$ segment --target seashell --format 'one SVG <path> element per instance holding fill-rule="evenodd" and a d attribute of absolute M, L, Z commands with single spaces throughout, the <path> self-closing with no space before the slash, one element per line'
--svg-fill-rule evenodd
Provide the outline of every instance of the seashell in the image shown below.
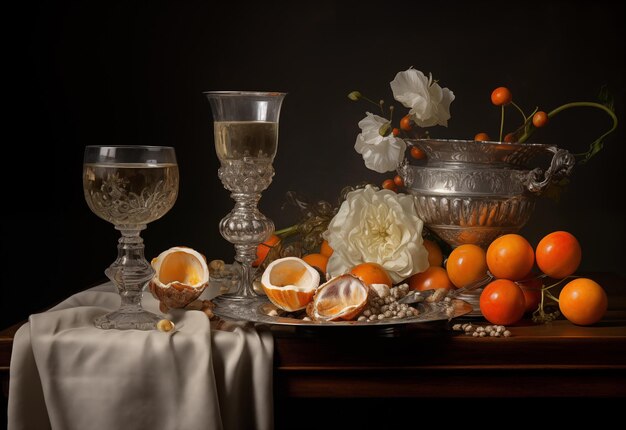
<path fill-rule="evenodd" d="M 276 306 L 281 309 L 291 312 L 304 309 L 307 305 L 312 300 L 320 281 L 320 276 L 317 270 L 299 258 L 295 257 L 285 257 L 272 261 L 266 268 L 261 278 L 261 286 L 270 301 Z"/>
<path fill-rule="evenodd" d="M 307 314 L 312 320 L 321 321 L 352 320 L 363 310 L 367 303 L 370 292 L 370 288 L 359 278 L 350 274 L 345 274 L 340 276 L 333 278 L 318 288 L 312 301 L 307 307 Z"/>
<path fill-rule="evenodd" d="M 155 298 L 160 301 L 160 308 L 161 312 L 167 312 L 168 308 L 183 308 L 197 299 L 207 286 L 209 282 L 209 269 L 204 255 L 188 247 L 173 247 L 160 254 L 152 260 L 151 264 L 156 273 L 149 284 L 149 288 Z"/>

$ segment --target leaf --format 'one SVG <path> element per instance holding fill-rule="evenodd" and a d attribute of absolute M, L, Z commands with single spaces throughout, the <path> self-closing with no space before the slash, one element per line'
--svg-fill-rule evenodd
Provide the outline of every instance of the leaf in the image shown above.
<path fill-rule="evenodd" d="M 599 101 L 605 106 L 614 111 L 614 98 L 609 91 L 607 85 L 603 85 L 600 90 L 598 97 Z"/>
<path fill-rule="evenodd" d="M 603 137 L 599 137 L 601 138 L 596 139 L 590 146 L 588 151 L 584 154 L 584 158 L 578 163 L 583 164 L 584 164 L 589 161 L 592 157 L 600 151 L 603 147 L 604 146 Z"/>

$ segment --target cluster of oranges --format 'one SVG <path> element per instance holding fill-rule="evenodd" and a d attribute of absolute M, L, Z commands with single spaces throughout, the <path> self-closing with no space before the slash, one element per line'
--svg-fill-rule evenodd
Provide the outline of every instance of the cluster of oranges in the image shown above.
<path fill-rule="evenodd" d="M 572 234 L 562 231 L 556 231 L 545 236 L 534 249 L 525 238 L 517 234 L 503 235 L 492 242 L 486 252 L 480 247 L 470 244 L 461 245 L 451 252 L 446 262 L 445 268 L 441 266 L 442 262 L 441 251 L 434 242 L 425 241 L 425 246 L 429 249 L 430 267 L 425 271 L 412 276 L 408 281 L 411 289 L 422 290 L 433 288 L 464 288 L 476 283 L 492 281 L 487 284 L 480 295 L 480 308 L 484 317 L 492 323 L 505 325 L 514 323 L 521 319 L 524 313 L 538 309 L 545 295 L 559 302 L 559 309 L 567 319 L 576 324 L 583 325 L 593 324 L 601 319 L 607 308 L 607 297 L 602 287 L 590 279 L 580 278 L 570 281 L 562 290 L 557 299 L 548 291 L 553 287 L 570 278 L 578 268 L 582 255 L 580 244 Z M 545 286 L 543 281 L 549 278 L 557 280 L 554 284 Z M 533 274 L 535 262 L 541 274 Z M 433 252 L 430 247 L 437 247 Z"/>
<path fill-rule="evenodd" d="M 480 309 L 484 317 L 493 324 L 508 325 L 519 321 L 527 311 L 543 310 L 544 295 L 558 302 L 560 311 L 571 322 L 581 325 L 594 324 L 602 318 L 607 308 L 607 297 L 602 287 L 591 279 L 577 278 L 569 281 L 561 291 L 557 299 L 548 290 L 573 277 L 581 261 L 582 253 L 578 240 L 570 233 L 563 231 L 555 231 L 545 236 L 534 249 L 523 236 L 516 234 L 503 235 L 492 242 L 486 251 L 476 245 L 466 244 L 455 248 L 449 255 L 443 267 L 444 257 L 441 249 L 436 242 L 426 239 L 423 243 L 428 253 L 429 268 L 405 280 L 411 290 L 446 289 L 464 288 L 479 283 L 487 284 L 480 295 Z M 371 262 L 366 262 L 351 268 L 350 273 L 361 278 L 367 284 L 385 284 L 390 287 L 394 284 L 382 265 Z M 303 260 L 325 273 L 328 261 L 333 252 L 327 241 L 323 241 L 320 252 L 302 256 Z M 258 248 L 261 263 L 267 254 L 267 242 Z M 557 281 L 550 285 L 543 285 L 546 279 L 553 279 Z M 270 242 L 276 243 L 280 238 L 270 238 Z M 535 264 L 541 273 L 534 273 Z"/>

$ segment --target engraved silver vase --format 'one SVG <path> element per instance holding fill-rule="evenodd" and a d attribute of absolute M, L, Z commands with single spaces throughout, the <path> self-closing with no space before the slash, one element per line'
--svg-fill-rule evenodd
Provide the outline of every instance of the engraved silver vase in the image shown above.
<path fill-rule="evenodd" d="M 571 174 L 575 161 L 572 154 L 555 146 L 539 144 L 515 144 L 496 142 L 482 142 L 458 140 L 423 139 L 408 141 L 423 150 L 427 156 L 427 160 L 402 164 L 399 171 L 409 192 L 415 196 L 418 214 L 428 228 L 453 247 L 467 243 L 475 244 L 485 248 L 496 238 L 503 234 L 518 232 L 529 221 L 535 206 L 535 198 L 543 192 L 549 184 Z"/>

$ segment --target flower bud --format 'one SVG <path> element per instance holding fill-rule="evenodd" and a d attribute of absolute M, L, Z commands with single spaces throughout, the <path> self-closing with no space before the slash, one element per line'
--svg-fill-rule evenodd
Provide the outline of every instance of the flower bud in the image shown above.
<path fill-rule="evenodd" d="M 380 136 L 384 137 L 388 136 L 391 132 L 392 131 L 391 124 L 389 123 L 385 123 L 379 128 L 379 132 Z"/>
<path fill-rule="evenodd" d="M 353 101 L 358 101 L 362 96 L 360 92 L 358 91 L 354 91 L 348 94 L 348 98 Z"/>

